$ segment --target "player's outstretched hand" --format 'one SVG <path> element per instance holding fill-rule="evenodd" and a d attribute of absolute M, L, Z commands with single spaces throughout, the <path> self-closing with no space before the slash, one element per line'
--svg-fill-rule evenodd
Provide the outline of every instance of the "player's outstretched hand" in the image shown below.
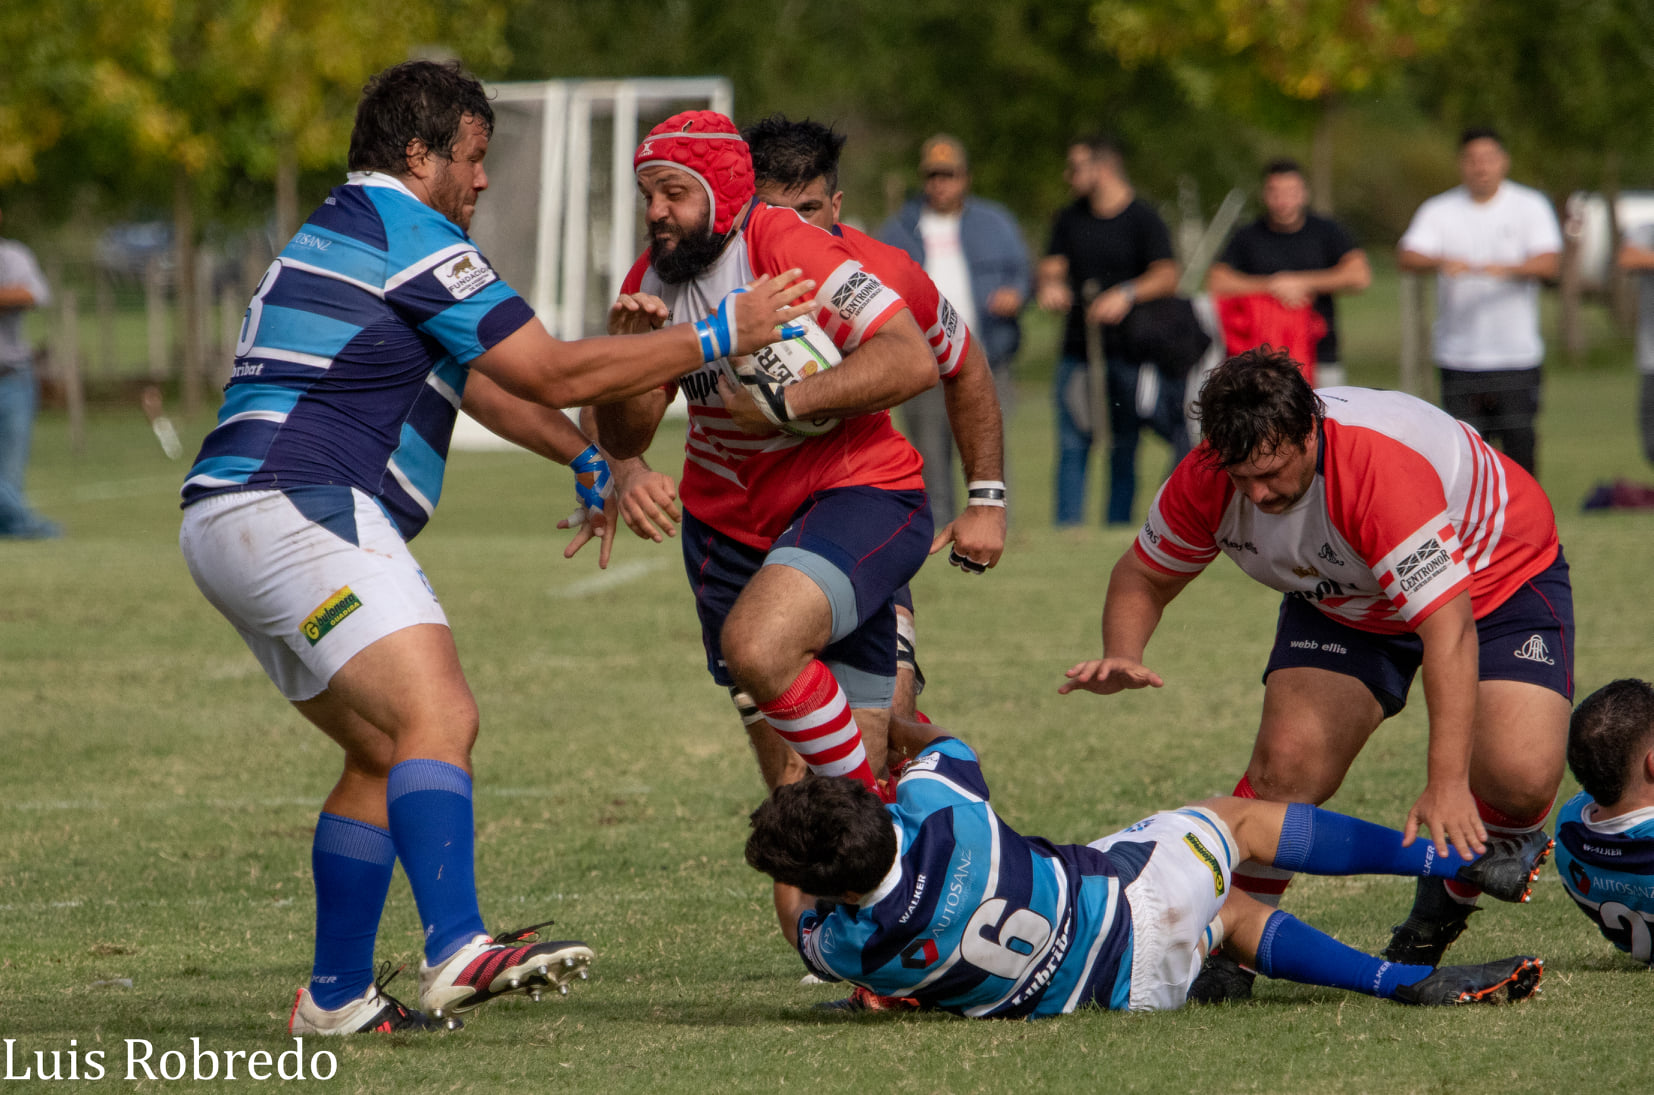
<path fill-rule="evenodd" d="M 640 538 L 660 543 L 666 537 L 676 537 L 676 527 L 683 520 L 673 477 L 646 467 L 622 469 L 623 465 L 636 462 L 616 462 L 617 496 L 620 514 L 629 528 Z"/>
<path fill-rule="evenodd" d="M 670 310 L 659 297 L 646 293 L 621 294 L 610 308 L 607 324 L 608 333 L 612 335 L 643 333 L 662 326 L 670 319 Z"/>
<path fill-rule="evenodd" d="M 1124 690 L 1163 686 L 1163 679 L 1141 663 L 1123 658 L 1104 658 L 1079 663 L 1067 671 L 1067 681 L 1058 688 L 1059 694 L 1066 694 L 1078 690 L 1084 690 L 1103 695 L 1110 695 Z"/>
<path fill-rule="evenodd" d="M 1446 857 L 1450 843 L 1458 851 L 1462 859 L 1470 860 L 1486 852 L 1487 833 L 1478 813 L 1474 797 L 1466 781 L 1461 780 L 1450 784 L 1430 782 L 1409 812 L 1403 832 L 1403 846 L 1409 846 L 1419 834 L 1421 827 L 1428 829 L 1438 855 Z"/>
<path fill-rule="evenodd" d="M 565 559 L 573 558 L 588 541 L 598 537 L 600 543 L 598 561 L 599 569 L 606 569 L 609 564 L 615 530 L 613 521 L 603 509 L 583 506 L 568 517 L 559 521 L 556 527 L 560 529 L 576 529 L 576 535 L 565 548 L 563 552 Z"/>
<path fill-rule="evenodd" d="M 801 279 L 802 270 L 794 268 L 773 276 L 757 279 L 735 298 L 733 307 L 735 318 L 731 356 L 747 355 L 782 338 L 781 325 L 810 314 L 815 310 L 813 292 L 817 283 L 811 279 Z"/>
<path fill-rule="evenodd" d="M 962 514 L 936 534 L 929 552 L 933 555 L 952 542 L 949 563 L 968 574 L 980 574 L 997 565 L 1003 553 L 1006 536 L 1006 512 L 1004 508 L 987 506 L 968 506 Z"/>

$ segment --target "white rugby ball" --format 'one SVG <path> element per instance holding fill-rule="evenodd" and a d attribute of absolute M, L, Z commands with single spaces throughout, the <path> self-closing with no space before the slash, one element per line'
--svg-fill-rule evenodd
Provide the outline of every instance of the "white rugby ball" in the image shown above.
<path fill-rule="evenodd" d="M 786 387 L 838 365 L 843 359 L 832 339 L 809 316 L 794 321 L 804 326 L 802 335 L 777 341 L 750 354 L 729 359 L 737 380 L 749 384 L 764 378 Z M 782 429 L 799 436 L 814 437 L 829 433 L 842 421 L 836 417 L 789 421 Z"/>

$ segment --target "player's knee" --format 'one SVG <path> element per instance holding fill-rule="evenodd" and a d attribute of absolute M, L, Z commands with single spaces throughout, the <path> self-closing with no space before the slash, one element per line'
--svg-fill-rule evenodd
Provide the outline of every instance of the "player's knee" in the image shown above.
<path fill-rule="evenodd" d="M 785 690 L 803 666 L 791 664 L 798 660 L 791 649 L 774 636 L 765 634 L 763 629 L 743 625 L 740 620 L 732 620 L 722 634 L 720 644 L 728 671 L 742 689 L 763 701 Z"/>
<path fill-rule="evenodd" d="M 1332 770 L 1312 759 L 1297 755 L 1291 750 L 1269 749 L 1260 744 L 1247 771 L 1247 777 L 1258 799 L 1277 802 L 1305 802 L 1320 804 L 1332 796 L 1340 786 L 1344 773 Z"/>

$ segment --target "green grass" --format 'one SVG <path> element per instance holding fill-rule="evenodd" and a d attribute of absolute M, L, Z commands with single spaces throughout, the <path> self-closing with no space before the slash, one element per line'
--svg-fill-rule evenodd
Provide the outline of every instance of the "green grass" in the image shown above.
<path fill-rule="evenodd" d="M 939 1017 L 835 1017 L 810 1010 L 835 989 L 798 986 L 801 967 L 776 935 L 767 884 L 740 862 L 745 816 L 762 789 L 726 695 L 708 681 L 675 545 L 620 544 L 606 589 L 589 555 L 563 562 L 554 520 L 567 511 L 567 473 L 514 453 L 455 454 L 441 514 L 414 547 L 448 609 L 484 720 L 476 756 L 478 853 L 484 914 L 495 929 L 551 918 L 597 948 L 593 980 L 567 998 L 486 1008 L 459 1034 L 339 1043 L 335 1091 L 1260 1091 L 1283 1092 L 1640 1090 L 1649 974 L 1611 952 L 1547 874 L 1529 908 L 1485 911 L 1452 954 L 1463 962 L 1532 951 L 1550 963 L 1543 995 L 1522 1007 L 1422 1012 L 1296 985 L 1264 984 L 1255 1006 L 1142 1016 L 1092 1013 L 1037 1023 L 972 1023 Z M 291 995 L 309 973 L 309 833 L 338 763 L 335 749 L 283 704 L 229 628 L 195 591 L 176 548 L 178 465 L 165 462 L 136 410 L 95 412 L 86 453 L 71 457 L 60 416 L 42 420 L 31 484 L 36 503 L 69 529 L 61 543 L 0 543 L 0 826 L 0 1031 L 32 1065 L 34 1050 L 104 1049 L 108 1088 L 124 1084 L 123 1039 L 147 1038 L 157 1049 L 280 1050 Z M 1060 840 L 1092 840 L 1149 812 L 1230 788 L 1249 756 L 1276 598 L 1221 561 L 1170 612 L 1149 653 L 1165 689 L 1109 699 L 1055 695 L 1063 668 L 1094 651 L 1106 572 L 1129 541 L 1122 531 L 1049 529 L 1049 395 L 1030 383 L 1013 428 L 1015 525 L 1004 565 L 983 580 L 933 565 L 916 580 L 927 711 L 977 744 L 1000 811 L 1016 827 Z M 1542 426 L 1543 460 L 1574 572 L 1582 691 L 1624 674 L 1647 675 L 1650 515 L 1581 516 L 1577 501 L 1595 479 L 1644 474 L 1633 437 L 1633 376 L 1605 367 L 1552 374 Z M 1374 736 L 1333 806 L 1398 824 L 1422 784 L 1425 726 L 1417 690 L 1413 706 Z M 1396 879 L 1302 880 L 1289 892 L 1288 907 L 1359 948 L 1380 948 L 1410 901 L 1411 883 Z M 417 919 L 399 876 L 384 919 L 379 956 L 417 963 Z M 1144 457 L 1145 486 L 1164 465 L 1156 449 Z M 184 423 L 190 451 L 208 422 Z"/>

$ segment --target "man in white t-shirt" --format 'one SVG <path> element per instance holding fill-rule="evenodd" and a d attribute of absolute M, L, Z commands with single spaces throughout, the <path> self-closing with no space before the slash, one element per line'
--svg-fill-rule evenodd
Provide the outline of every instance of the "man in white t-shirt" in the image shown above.
<path fill-rule="evenodd" d="M 922 266 L 939 291 L 957 308 L 975 339 L 980 340 L 994 377 L 1002 414 L 1008 411 L 1011 394 L 1009 368 L 1021 341 L 1018 316 L 1031 291 L 1031 268 L 1026 245 L 1014 218 L 1001 204 L 970 194 L 970 172 L 964 145 L 954 137 L 938 134 L 924 143 L 919 161 L 924 190 L 881 226 L 875 238 L 901 249 Z M 924 479 L 937 529 L 956 517 L 953 445 L 942 390 L 938 387 L 905 403 L 901 412 L 900 427 L 925 460 Z"/>
<path fill-rule="evenodd" d="M 1509 157 L 1496 131 L 1470 128 L 1461 137 L 1459 162 L 1462 185 L 1428 200 L 1420 207 L 1399 244 L 1399 265 L 1404 271 L 1437 273 L 1437 317 L 1433 332 L 1433 355 L 1440 369 L 1443 409 L 1471 425 L 1530 473 L 1535 471 L 1535 432 L 1544 346 L 1539 329 L 1539 281 L 1558 277 L 1561 236 L 1553 208 L 1543 193 L 1508 181 Z"/>
<path fill-rule="evenodd" d="M 1621 270 L 1638 275 L 1636 354 L 1636 363 L 1639 376 L 1639 430 L 1645 458 L 1654 464 L 1654 223 L 1635 226 L 1627 231 L 1617 255 L 1617 265 Z"/>

